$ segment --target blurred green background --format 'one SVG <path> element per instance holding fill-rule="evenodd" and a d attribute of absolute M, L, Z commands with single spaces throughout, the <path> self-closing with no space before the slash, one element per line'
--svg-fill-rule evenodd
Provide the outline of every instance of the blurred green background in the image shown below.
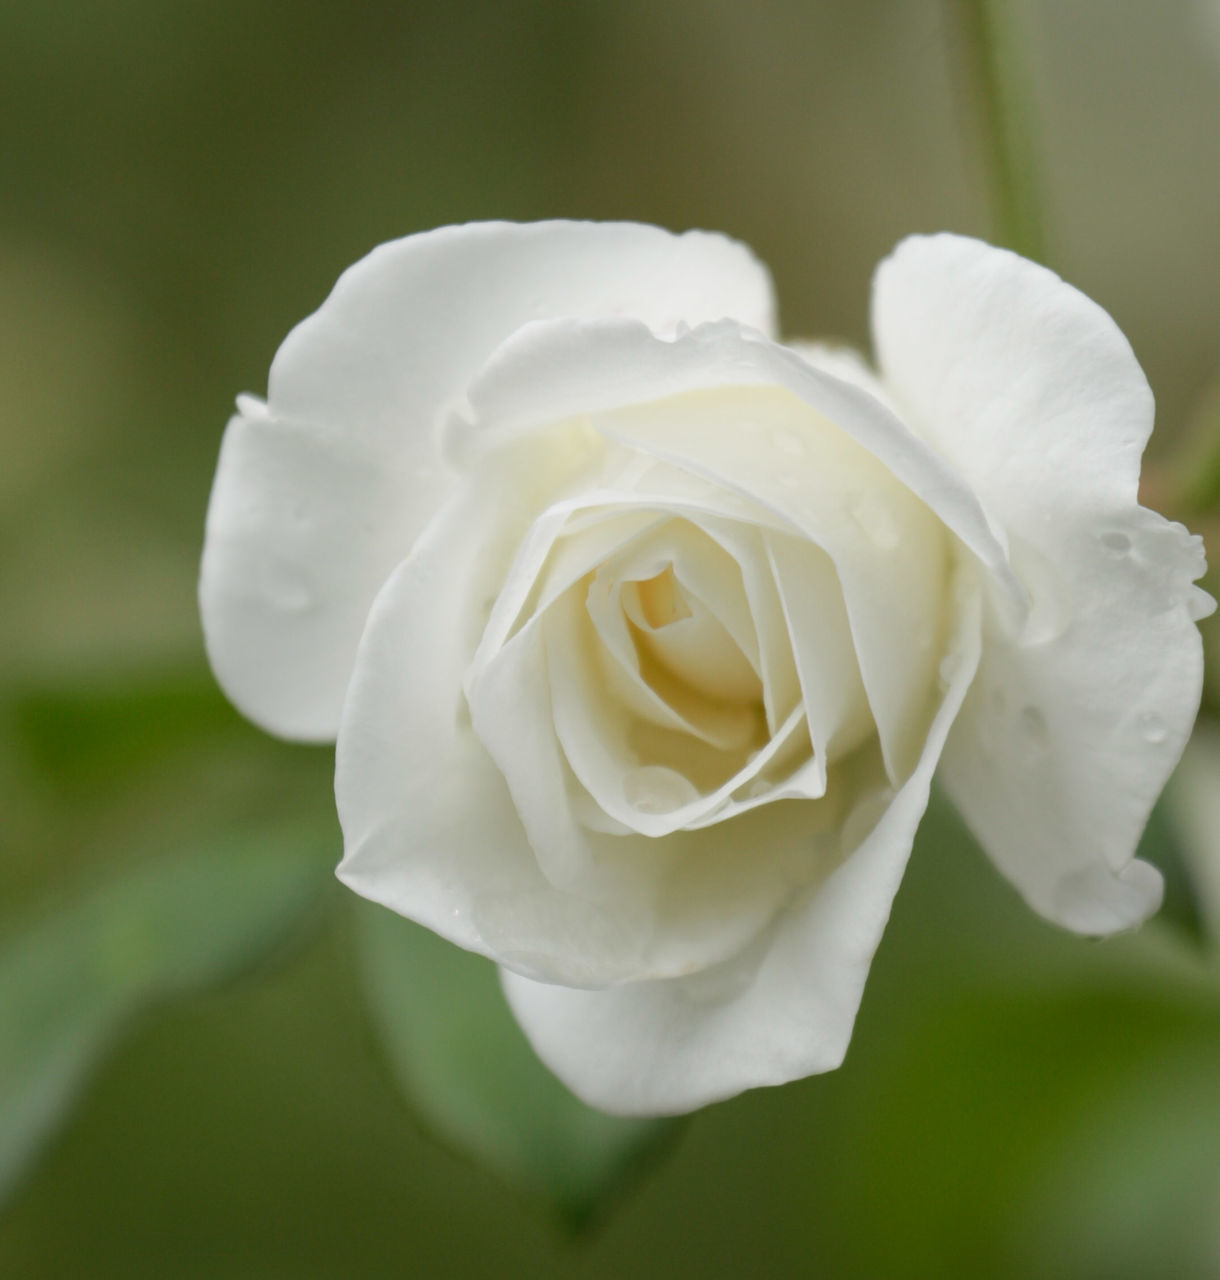
<path fill-rule="evenodd" d="M 1133 937 L 1088 944 L 1034 920 L 941 806 L 926 823 L 874 969 L 847 1063 L 840 1073 L 734 1099 L 661 1134 L 605 1131 L 585 1113 L 555 1137 L 556 1100 L 522 1060 L 460 1015 L 496 999 L 483 967 L 451 969 L 419 936 L 385 937 L 330 880 L 338 849 L 327 751 L 277 745 L 240 721 L 213 687 L 202 656 L 194 594 L 205 507 L 221 431 L 237 391 L 263 392 L 269 359 L 291 325 L 319 304 L 341 269 L 384 238 L 474 218 L 615 217 L 725 230 L 751 243 L 775 272 L 786 331 L 864 341 L 872 265 L 905 233 L 941 229 L 989 233 L 977 133 L 961 111 L 952 6 L 921 0 L 462 0 L 452 4 L 237 0 L 0 1 L 0 1074 L 0 1275 L 13 1277 L 780 1276 L 1220 1277 L 1220 812 L 1220 754 L 1205 734 L 1145 842 L 1171 883 L 1165 918 Z M 1134 344 L 1159 401 L 1150 493 L 1220 547 L 1215 460 L 1220 428 L 1220 0 L 1049 0 L 1018 8 L 1029 35 L 1050 264 L 1109 309 Z M 482 1114 L 427 1047 L 443 1041 L 477 1057 Z M 496 1131 L 519 1088 L 532 1092 L 526 1134 Z M 422 991 L 383 980 L 396 958 L 430 976 Z"/>

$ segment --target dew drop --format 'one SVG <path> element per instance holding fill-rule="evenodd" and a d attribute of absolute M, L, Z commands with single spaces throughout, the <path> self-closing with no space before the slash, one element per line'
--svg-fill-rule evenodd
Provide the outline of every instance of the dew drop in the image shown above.
<path fill-rule="evenodd" d="M 1022 709 L 1020 720 L 1022 731 L 1028 741 L 1033 745 L 1040 748 L 1046 746 L 1048 739 L 1048 726 L 1043 712 L 1035 706 L 1027 705 Z"/>
<path fill-rule="evenodd" d="M 1127 555 L 1131 550 L 1132 545 L 1130 537 L 1122 531 L 1114 530 L 1102 534 L 1100 540 L 1103 546 L 1114 555 L 1119 556 Z"/>
<path fill-rule="evenodd" d="M 1157 713 L 1144 713 L 1139 718 L 1139 728 L 1144 741 L 1153 745 L 1163 743 L 1168 735 L 1166 726 L 1162 718 Z"/>
<path fill-rule="evenodd" d="M 642 766 L 625 775 L 623 782 L 623 794 L 628 804 L 640 812 L 647 814 L 668 814 L 681 807 L 694 798 L 694 788 L 688 781 L 671 770 L 657 766 Z"/>
<path fill-rule="evenodd" d="M 950 653 L 941 658 L 938 669 L 939 680 L 945 688 L 950 685 L 960 665 L 960 657 L 955 653 Z"/>
<path fill-rule="evenodd" d="M 892 549 L 897 546 L 900 540 L 900 531 L 893 512 L 889 506 L 876 495 L 871 493 L 863 493 L 850 504 L 850 512 L 857 523 L 877 546 L 883 549 Z"/>
<path fill-rule="evenodd" d="M 1062 636 L 1071 623 L 1072 613 L 1060 572 L 1049 559 L 1025 543 L 1014 539 L 1011 548 L 1013 565 L 1029 593 L 1030 609 L 1021 637 L 1025 644 L 1038 645 L 1050 643 Z"/>
<path fill-rule="evenodd" d="M 754 778 L 747 787 L 745 794 L 747 799 L 756 799 L 766 794 L 772 790 L 771 784 L 765 779 L 761 778 Z"/>
<path fill-rule="evenodd" d="M 1177 624 L 1179 616 L 1179 600 L 1175 595 L 1169 592 L 1164 592 L 1153 599 L 1150 603 L 1150 613 L 1153 623 L 1163 628 L 1171 628 Z"/>
<path fill-rule="evenodd" d="M 282 570 L 270 580 L 268 593 L 275 607 L 286 612 L 295 613 L 304 612 L 310 608 L 315 600 L 308 584 L 296 575 L 293 571 Z"/>

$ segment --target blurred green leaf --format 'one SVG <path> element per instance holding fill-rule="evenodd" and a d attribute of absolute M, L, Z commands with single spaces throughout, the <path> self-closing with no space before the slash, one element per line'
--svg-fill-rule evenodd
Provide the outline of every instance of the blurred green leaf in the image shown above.
<path fill-rule="evenodd" d="M 148 671 L 126 665 L 116 670 L 83 671 L 44 682 L 25 678 L 0 691 L 0 849 L 0 902 L 37 902 L 78 875 L 122 874 L 144 850 L 174 850 L 214 833 L 277 827 L 285 817 L 333 828 L 333 748 L 300 746 L 277 741 L 243 720 L 224 699 L 200 654 L 194 659 Z"/>
<path fill-rule="evenodd" d="M 942 794 L 934 796 L 871 976 L 847 1061 L 839 1072 L 808 1084 L 818 1108 L 811 1122 L 827 1165 L 815 1174 L 823 1214 L 856 1275 L 899 1277 L 970 1276 L 1114 1280 L 1142 1275 L 1192 1276 L 1185 1263 L 1198 1251 L 1197 1211 L 1219 1184 L 1195 1186 L 1192 1204 L 1175 1205 L 1220 1117 L 1220 1094 L 1205 1100 L 1197 1080 L 1220 1051 L 1220 991 L 1213 966 L 1180 927 L 1156 922 L 1110 939 L 1084 939 L 1037 918 L 992 868 Z M 1105 1223 L 1138 1197 L 1146 1248 L 1160 1250 L 1158 1266 L 1133 1252 L 1120 1268 L 1105 1245 Z M 1139 850 L 1164 868 L 1159 825 Z M 1193 1108 L 1199 1129 L 1186 1148 L 1175 1128 Z M 1128 1237 L 1139 1231 L 1133 1210 L 1123 1222 Z M 1131 1103 L 1145 1091 L 1149 1095 L 1138 1114 Z"/>
<path fill-rule="evenodd" d="M 0 1196 L 8 1191 L 26 1163 L 64 1115 L 94 1065 L 136 1014 L 161 1001 L 223 981 L 268 955 L 320 901 L 333 860 L 333 837 L 321 838 L 318 830 L 283 829 L 271 833 L 244 835 L 141 866 L 66 905 L 46 910 L 38 920 L 0 932 Z"/>
<path fill-rule="evenodd" d="M 1220 1092 L 1216 1085 L 1216 1056 L 1220 1041 L 1213 1027 L 1210 1037 L 1179 1032 L 1143 1070 L 1129 1075 L 1112 1095 L 1073 1116 L 1056 1159 L 1032 1194 L 1025 1221 L 1038 1223 L 1038 1230 L 1014 1232 L 1010 1245 L 1016 1274 L 1035 1275 L 1050 1280 L 1142 1280 L 1147 1276 L 1170 1275 L 1177 1280 L 1213 1280 L 1220 1271 L 1220 1234 L 1217 1230 L 1220 1183 L 1216 1154 L 1220 1147 Z"/>
<path fill-rule="evenodd" d="M 681 1122 L 617 1118 L 591 1109 L 574 1097 L 539 1061 L 510 1014 L 493 964 L 376 905 L 357 903 L 358 947 L 369 1003 L 400 1084 L 427 1124 L 442 1138 L 512 1182 L 550 1199 L 571 1225 L 582 1226 L 677 1132 Z"/>
<path fill-rule="evenodd" d="M 206 667 L 201 664 L 186 671 L 175 669 L 150 676 L 147 672 L 121 672 L 97 684 L 39 687 L 23 690 L 12 699 L 11 714 L 17 741 L 26 762 L 62 790 L 81 791 L 106 785 L 185 746 L 197 749 L 199 741 L 241 731 L 245 724 L 226 701 Z"/>
<path fill-rule="evenodd" d="M 1181 858 L 1209 941 L 1214 949 L 1220 941 L 1220 728 L 1212 719 L 1200 718 L 1168 789 L 1166 797 L 1171 824 L 1178 842 Z"/>
<path fill-rule="evenodd" d="M 1201 945 L 1206 941 L 1206 930 L 1195 882 L 1174 817 L 1164 796 L 1153 809 L 1136 854 L 1161 870 L 1164 881 L 1164 900 L 1157 918 L 1178 927 L 1194 942 Z"/>

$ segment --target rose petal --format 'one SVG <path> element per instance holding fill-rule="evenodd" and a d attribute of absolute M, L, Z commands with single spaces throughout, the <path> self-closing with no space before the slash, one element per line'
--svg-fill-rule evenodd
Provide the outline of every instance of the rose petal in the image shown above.
<path fill-rule="evenodd" d="M 688 616 L 659 629 L 650 626 L 635 590 L 622 589 L 622 608 L 641 633 L 642 643 L 651 656 L 695 689 L 724 701 L 742 701 L 759 694 L 761 661 L 756 630 L 738 564 L 716 542 L 706 536 L 698 523 L 681 519 L 668 521 L 628 550 L 603 562 L 597 575 L 604 581 L 631 584 L 647 581 L 670 569 L 687 602 Z"/>
<path fill-rule="evenodd" d="M 505 446 L 515 437 L 572 416 L 598 416 L 625 406 L 645 405 L 693 391 L 734 387 L 784 388 L 876 457 L 901 485 L 922 500 L 1000 582 L 1008 610 L 1018 619 L 1026 603 L 1024 589 L 1008 569 L 1005 537 L 959 474 L 866 389 L 815 367 L 798 353 L 730 321 L 705 325 L 665 342 L 632 321 L 559 321 L 529 325 L 499 347 L 470 388 L 467 409 L 450 417 L 445 426 L 447 452 L 462 465 Z M 761 451 L 735 440 L 737 458 L 761 452 L 768 456 L 765 505 L 771 508 L 790 483 L 791 440 L 772 441 L 777 447 Z M 749 436 L 749 423 L 741 423 L 743 434 Z"/>
<path fill-rule="evenodd" d="M 830 552 L 844 587 L 855 643 L 892 779 L 899 782 L 914 764 L 927 722 L 926 708 L 939 654 L 924 638 L 939 633 L 942 616 L 937 598 L 949 552 L 932 546 L 941 533 L 936 515 L 991 572 L 1004 616 L 1018 624 L 1028 598 L 975 496 L 953 471 L 870 394 L 811 366 L 797 354 L 727 324 L 705 326 L 670 342 L 659 341 L 639 327 L 617 323 L 558 322 L 532 327 L 501 347 L 470 391 L 472 417 L 451 423 L 459 453 L 473 460 L 542 425 L 584 411 L 607 437 L 676 465 L 767 511 Z"/>
<path fill-rule="evenodd" d="M 1203 654 L 1198 630 L 1171 583 L 1180 570 L 1178 531 L 1148 512 L 1133 509 L 1126 519 L 1107 522 L 1110 530 L 1124 529 L 1133 549 L 1117 563 L 1093 527 L 1057 522 L 1059 571 L 1072 598 L 1071 617 L 1063 634 L 1032 645 L 1015 644 L 995 633 L 989 638 L 978 678 L 950 740 L 943 765 L 945 785 L 982 846 L 1037 912 L 1083 934 L 1105 934 L 1138 924 L 1161 905 L 1161 876 L 1132 857 L 1148 815 L 1187 741 L 1200 696 Z"/>
<path fill-rule="evenodd" d="M 322 307 L 290 333 L 272 363 L 267 407 L 248 397 L 228 426 L 210 504 L 199 593 L 209 654 L 218 678 L 233 702 L 256 723 L 287 737 L 320 741 L 334 736 L 357 645 L 372 598 L 453 486 L 435 447 L 434 431 L 443 408 L 455 400 L 492 350 L 523 324 L 551 316 L 632 316 L 660 332 L 732 314 L 769 329 L 774 306 L 767 272 L 746 249 L 724 237 L 699 232 L 678 236 L 644 225 L 551 222 L 522 225 L 490 223 L 444 228 L 384 244 L 345 272 Z"/>
<path fill-rule="evenodd" d="M 972 679 L 979 652 L 978 602 L 965 603 L 953 643 L 955 669 L 914 772 L 895 796 L 876 795 L 861 808 L 858 818 L 867 832 L 846 833 L 850 854 L 775 924 L 772 934 L 718 969 L 687 978 L 633 984 L 602 991 L 584 991 L 538 983 L 511 972 L 501 975 L 512 1010 L 543 1061 L 579 1096 L 595 1107 L 622 1114 L 662 1114 L 688 1111 L 756 1086 L 781 1083 L 838 1066 L 846 1051 L 868 970 L 928 799 L 931 778 L 949 730 Z"/>
<path fill-rule="evenodd" d="M 699 522 L 701 527 L 733 556 L 740 570 L 757 639 L 760 669 L 768 727 L 773 734 L 786 719 L 801 698 L 801 690 L 793 653 L 793 642 L 767 554 L 763 530 L 740 519 L 731 521 L 704 518 Z"/>
<path fill-rule="evenodd" d="M 1125 337 L 1102 308 L 1047 269 L 1011 253 L 965 237 L 945 234 L 905 239 L 877 268 L 871 323 L 884 382 L 913 426 L 947 457 L 1005 529 L 1027 536 L 1040 516 L 1129 506 L 1136 502 L 1141 454 L 1153 425 L 1152 393 Z"/>
<path fill-rule="evenodd" d="M 765 535 L 766 550 L 787 623 L 816 755 L 826 764 L 855 749 L 874 728 L 842 591 L 833 563 L 823 550 L 791 536 L 772 532 Z M 907 645 L 918 645 L 919 638 L 907 636 Z M 928 632 L 929 646 L 940 638 Z"/>
<path fill-rule="evenodd" d="M 892 781 L 900 782 L 915 764 L 928 723 L 940 654 L 932 641 L 939 638 L 947 578 L 947 541 L 944 528 L 924 503 L 896 481 L 883 463 L 843 431 L 784 390 L 728 389 L 688 394 L 598 415 L 596 424 L 614 438 L 647 449 L 740 492 L 779 515 L 831 558 L 841 584 L 857 659 Z M 743 422 L 758 428 L 753 442 L 744 432 Z"/>
<path fill-rule="evenodd" d="M 465 946 L 542 980 L 598 986 L 692 971 L 732 955 L 753 938 L 824 857 L 823 833 L 837 818 L 834 802 L 774 803 L 701 832 L 681 832 L 662 842 L 588 832 L 571 819 L 564 772 L 544 772 L 544 759 L 531 756 L 524 788 L 538 814 L 549 815 L 557 850 L 565 839 L 579 839 L 578 887 L 561 890 L 543 874 L 500 771 L 463 716 L 462 683 L 484 625 L 486 603 L 509 574 L 505 561 L 524 534 L 530 480 L 553 492 L 560 481 L 539 479 L 559 453 L 545 440 L 511 458 L 499 457 L 491 474 L 471 478 L 434 521 L 376 599 L 359 652 L 337 744 L 336 792 L 346 844 L 339 877 L 353 889 Z M 506 712 L 487 701 L 482 713 L 510 747 L 533 734 L 532 715 L 549 716 L 546 692 L 531 700 L 520 681 L 505 680 L 502 694 L 523 704 Z"/>
<path fill-rule="evenodd" d="M 755 806 L 732 802 L 734 796 L 786 753 L 792 738 L 803 730 L 804 710 L 797 706 L 776 733 L 763 743 L 744 744 L 738 751 L 708 751 L 697 739 L 669 734 L 650 734 L 620 705 L 606 697 L 583 633 L 590 625 L 577 600 L 558 602 L 544 623 L 547 656 L 546 681 L 551 697 L 553 730 L 576 777 L 604 812 L 610 815 L 622 829 L 654 838 L 667 837 L 683 828 L 704 827 Z M 815 771 L 807 771 L 784 792 L 816 799 L 826 789 Z M 551 843 L 554 817 L 545 809 L 538 816 L 545 826 L 535 830 L 534 841 L 542 854 L 542 842 Z M 527 801 L 522 816 L 530 829 Z M 529 769 L 523 762 L 511 767 Z M 746 798 L 761 801 L 757 794 Z"/>
<path fill-rule="evenodd" d="M 788 348 L 798 354 L 809 364 L 825 373 L 863 389 L 901 419 L 901 414 L 894 404 L 884 384 L 862 353 L 847 345 L 803 340 L 785 342 Z"/>
<path fill-rule="evenodd" d="M 623 488 L 594 487 L 552 504 L 530 529 L 499 596 L 467 678 L 467 688 L 523 621 L 524 613 L 540 612 L 583 576 L 591 572 L 617 548 L 642 537 L 646 531 L 666 521 L 681 517 L 709 530 L 724 545 L 725 512 L 766 526 L 773 518 L 761 509 L 746 510 L 739 499 L 677 470 L 638 455 L 625 468 L 611 467 L 611 481 Z M 670 729 L 694 733 L 715 745 L 727 746 L 750 736 L 752 729 L 733 708 L 717 708 L 685 698 L 676 682 L 666 689 L 666 702 L 640 676 L 638 656 L 619 603 L 595 585 L 586 602 L 610 662 L 602 670 L 617 694 L 637 713 Z M 754 662 L 757 648 L 747 606 L 744 621 L 738 617 L 734 625 Z"/>
<path fill-rule="evenodd" d="M 1046 269 L 975 241 L 946 235 L 907 240 L 878 268 L 873 317 L 878 352 L 887 385 L 920 431 L 955 465 L 1010 534 L 1014 559 L 1034 598 L 1030 623 L 1021 637 L 993 624 L 977 681 L 946 749 L 945 778 L 956 802 L 991 857 L 1040 914 L 1083 933 L 1104 933 L 1136 924 L 1160 904 L 1160 875 L 1130 860 L 1149 813 L 1185 743 L 1201 696 L 1201 644 L 1196 626 L 1201 594 L 1191 584 L 1204 570 L 1201 546 L 1185 530 L 1136 505 L 1140 455 L 1152 425 L 1153 397 L 1127 342 L 1105 311 Z"/>

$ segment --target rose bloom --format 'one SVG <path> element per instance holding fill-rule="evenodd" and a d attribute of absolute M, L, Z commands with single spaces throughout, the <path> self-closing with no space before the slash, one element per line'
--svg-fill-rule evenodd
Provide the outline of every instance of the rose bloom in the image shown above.
<path fill-rule="evenodd" d="M 1202 544 L 1137 502 L 1138 466 L 1153 421 L 1153 396 L 1126 340 L 1105 312 L 1049 271 L 1011 253 L 951 234 L 906 239 L 876 271 L 872 311 L 876 372 L 852 352 L 777 341 L 770 277 L 748 250 L 725 237 L 634 224 L 553 223 L 452 226 L 383 245 L 344 274 L 323 306 L 288 335 L 271 365 L 267 402 L 243 396 L 225 435 L 208 517 L 200 596 L 209 655 L 226 693 L 253 721 L 286 738 L 337 742 L 336 793 L 346 846 L 339 877 L 356 891 L 499 963 L 511 1009 L 542 1059 L 585 1101 L 621 1113 L 669 1113 L 839 1065 L 936 770 L 989 857 L 1040 915 L 1086 935 L 1133 927 L 1160 905 L 1161 875 L 1132 855 L 1151 808 L 1185 744 L 1201 693 Z"/>

